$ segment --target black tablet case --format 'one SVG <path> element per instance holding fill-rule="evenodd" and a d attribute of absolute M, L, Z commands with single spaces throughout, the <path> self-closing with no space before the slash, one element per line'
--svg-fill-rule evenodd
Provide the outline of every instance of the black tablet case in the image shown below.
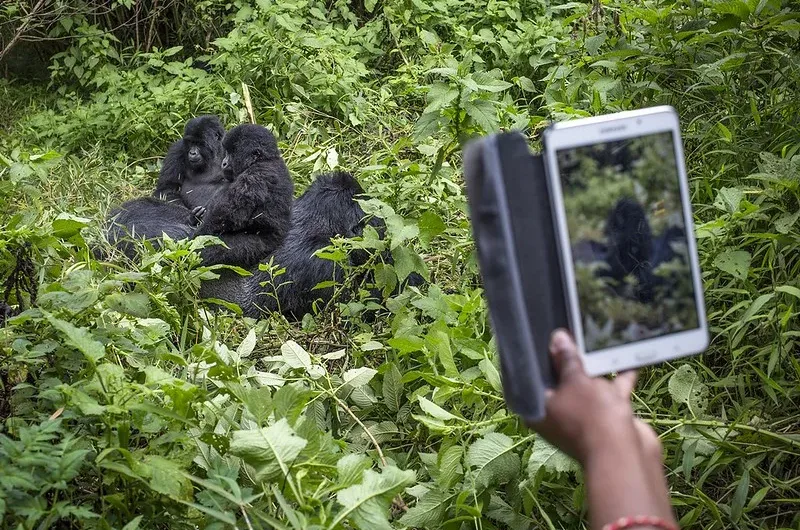
<path fill-rule="evenodd" d="M 528 421 L 536 421 L 544 417 L 545 389 L 553 386 L 554 378 L 548 350 L 550 334 L 555 329 L 568 326 L 567 305 L 548 188 L 542 157 L 531 153 L 525 137 L 518 133 L 502 133 L 475 140 L 466 146 L 464 154 L 464 169 L 470 213 L 483 284 L 499 354 L 505 398 L 511 409 Z"/>

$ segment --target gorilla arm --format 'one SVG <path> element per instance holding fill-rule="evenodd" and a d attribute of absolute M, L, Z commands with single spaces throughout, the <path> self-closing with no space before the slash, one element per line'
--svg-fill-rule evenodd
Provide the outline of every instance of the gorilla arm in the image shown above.
<path fill-rule="evenodd" d="M 185 169 L 184 153 L 185 147 L 183 140 L 179 140 L 171 145 L 163 161 L 158 180 L 153 196 L 169 202 L 181 202 L 180 190 Z"/>

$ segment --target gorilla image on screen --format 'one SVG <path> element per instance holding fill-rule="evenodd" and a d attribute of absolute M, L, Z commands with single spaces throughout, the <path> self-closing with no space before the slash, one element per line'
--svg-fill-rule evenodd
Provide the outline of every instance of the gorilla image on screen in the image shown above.
<path fill-rule="evenodd" d="M 256 265 L 260 260 L 276 250 L 283 242 L 289 230 L 291 217 L 294 186 L 287 167 L 278 148 L 276 139 L 269 130 L 259 125 L 245 124 L 234 128 L 227 133 L 223 142 L 226 155 L 221 164 L 228 184 L 212 197 L 207 207 L 200 207 L 196 213 L 203 219 L 193 235 L 213 235 L 219 237 L 227 246 L 217 245 L 204 248 L 201 252 L 205 265 L 225 264 L 249 267 Z"/>
<path fill-rule="evenodd" d="M 557 153 L 584 336 L 586 352 L 697 327 L 697 309 L 695 305 L 693 279 L 687 252 L 688 248 L 672 134 L 660 133 L 631 139 L 566 149 Z"/>
<path fill-rule="evenodd" d="M 319 176 L 294 203 L 292 211 L 292 226 L 284 242 L 274 254 L 263 262 L 271 260 L 276 267 L 284 268 L 285 272 L 273 278 L 268 271 L 254 270 L 252 276 L 234 278 L 230 276 L 203 289 L 201 293 L 204 297 L 222 299 L 239 305 L 245 316 L 256 317 L 279 310 L 290 318 L 299 319 L 305 314 L 312 312 L 316 301 L 319 308 L 331 300 L 334 294 L 333 285 L 318 289 L 313 288 L 322 282 L 333 281 L 340 285 L 346 273 L 338 263 L 315 256 L 315 252 L 328 246 L 334 237 L 356 237 L 362 235 L 364 226 L 368 223 L 380 232 L 384 228 L 383 220 L 374 218 L 365 221 L 365 213 L 354 199 L 363 194 L 362 186 L 347 172 L 334 172 Z M 350 264 L 356 266 L 367 261 L 366 251 L 352 251 L 350 255 Z M 418 274 L 411 274 L 407 281 L 407 285 L 420 285 L 423 280 Z M 384 262 L 391 263 L 391 254 L 387 252 L 380 257 Z M 380 298 L 380 292 L 372 289 L 372 298 Z"/>
<path fill-rule="evenodd" d="M 146 239 L 158 248 L 158 239 L 165 233 L 174 240 L 191 237 L 195 230 L 202 210 L 216 193 L 226 185 L 221 166 L 223 155 L 222 141 L 224 130 L 218 117 L 209 115 L 191 119 L 186 124 L 183 137 L 171 146 L 163 162 L 157 185 L 152 197 L 147 197 L 131 200 L 112 210 L 108 217 L 107 240 L 120 249 L 130 260 L 136 257 L 135 239 Z"/>

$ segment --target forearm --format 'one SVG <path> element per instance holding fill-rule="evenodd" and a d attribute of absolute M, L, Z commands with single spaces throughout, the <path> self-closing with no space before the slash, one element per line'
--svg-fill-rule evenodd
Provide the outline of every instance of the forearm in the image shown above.
<path fill-rule="evenodd" d="M 643 447 L 635 427 L 631 424 L 609 433 L 597 445 L 598 449 L 591 454 L 585 464 L 585 472 L 590 521 L 590 527 L 594 530 L 601 530 L 603 526 L 628 516 L 654 516 L 675 525 L 674 515 L 668 501 L 669 497 L 662 471 L 660 454 L 656 459 Z"/>

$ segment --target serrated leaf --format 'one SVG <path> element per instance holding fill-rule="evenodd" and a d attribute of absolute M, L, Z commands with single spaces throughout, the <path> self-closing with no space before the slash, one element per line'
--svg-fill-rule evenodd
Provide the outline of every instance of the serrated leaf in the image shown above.
<path fill-rule="evenodd" d="M 239 358 L 245 358 L 250 356 L 254 350 L 256 345 L 256 338 L 255 329 L 250 329 L 250 330 L 245 338 L 241 343 L 237 349 L 237 354 Z"/>
<path fill-rule="evenodd" d="M 746 279 L 749 269 L 751 260 L 751 256 L 749 252 L 741 250 L 735 250 L 733 251 L 726 251 L 719 254 L 714 260 L 713 265 L 721 270 L 730 274 L 736 278 L 742 280 Z"/>
<path fill-rule="evenodd" d="M 192 488 L 190 481 L 185 476 L 183 468 L 177 463 L 161 456 L 155 455 L 146 455 L 144 463 L 147 467 L 146 475 L 149 479 L 148 481 L 150 488 L 159 493 L 180 499 L 190 500 Z"/>
<path fill-rule="evenodd" d="M 427 348 L 436 355 L 445 371 L 446 376 L 452 378 L 458 378 L 460 374 L 454 360 L 450 338 L 446 331 L 444 326 L 439 326 L 438 323 L 432 327 L 425 339 Z"/>
<path fill-rule="evenodd" d="M 421 115 L 414 127 L 412 138 L 415 143 L 419 143 L 436 133 L 439 129 L 441 120 L 440 111 L 436 111 L 426 112 Z"/>
<path fill-rule="evenodd" d="M 390 411 L 396 413 L 399 411 L 403 392 L 402 374 L 394 363 L 390 363 L 388 368 L 383 378 L 382 392 L 385 404 Z"/>
<path fill-rule="evenodd" d="M 364 470 L 362 483 L 343 489 L 337 493 L 337 500 L 344 508 L 327 528 L 332 529 L 338 527 L 343 520 L 348 520 L 357 528 L 364 530 L 393 530 L 388 520 L 389 510 L 392 499 L 415 480 L 415 473 L 411 471 L 403 471 L 393 466 L 389 466 L 384 468 L 380 474 L 372 470 Z"/>
<path fill-rule="evenodd" d="M 448 501 L 454 497 L 454 494 L 449 494 L 437 489 L 430 490 L 418 500 L 416 504 L 407 511 L 400 520 L 400 524 L 414 528 L 439 528 L 444 521 L 448 507 Z"/>
<path fill-rule="evenodd" d="M 434 418 L 445 421 L 449 420 L 462 419 L 422 396 L 419 396 L 418 400 L 422 410 Z"/>
<path fill-rule="evenodd" d="M 307 441 L 299 436 L 290 426 L 286 418 L 282 418 L 275 424 L 265 428 L 233 431 L 230 444 L 230 453 L 241 458 L 256 470 L 256 479 L 260 481 L 267 481 L 277 477 L 287 475 L 293 462 L 307 445 Z"/>
<path fill-rule="evenodd" d="M 466 463 L 473 471 L 474 481 L 477 488 L 484 489 L 490 486 L 509 482 L 519 475 L 521 465 L 519 456 L 513 451 L 515 445 L 512 439 L 504 434 L 493 432 L 471 444 L 467 452 Z"/>
<path fill-rule="evenodd" d="M 673 400 L 677 403 L 681 403 L 687 405 L 691 413 L 696 416 L 703 413 L 707 407 L 708 389 L 690 365 L 684 364 L 679 367 L 671 376 L 668 383 L 668 390 Z"/>
<path fill-rule="evenodd" d="M 518 83 L 520 87 L 523 91 L 531 93 L 536 92 L 535 84 L 527 77 L 522 76 L 518 78 Z"/>
<path fill-rule="evenodd" d="M 788 234 L 791 230 L 797 221 L 800 216 L 800 211 L 798 211 L 793 214 L 785 213 L 778 217 L 775 221 L 775 227 L 778 232 L 782 234 Z"/>
<path fill-rule="evenodd" d="M 534 443 L 533 449 L 529 458 L 527 472 L 530 477 L 534 478 L 541 469 L 553 473 L 577 472 L 580 468 L 577 462 L 546 441 L 544 438 L 538 437 Z"/>
<path fill-rule="evenodd" d="M 478 89 L 490 92 L 501 92 L 513 86 L 512 84 L 501 79 L 497 78 L 488 72 L 475 72 L 470 76 L 475 85 Z M 494 72 L 500 73 L 497 70 Z"/>
<path fill-rule="evenodd" d="M 408 247 L 401 245 L 391 250 L 394 264 L 394 269 L 398 279 L 401 283 L 413 272 L 417 272 L 426 279 L 429 273 L 426 264 L 418 254 Z"/>
<path fill-rule="evenodd" d="M 371 468 L 372 464 L 372 460 L 364 454 L 348 454 L 338 460 L 336 464 L 338 475 L 337 485 L 342 488 L 351 486 L 360 482 L 363 476 L 364 471 Z"/>
<path fill-rule="evenodd" d="M 714 202 L 714 206 L 723 211 L 730 213 L 734 213 L 738 211 L 742 200 L 744 196 L 744 194 L 742 190 L 738 188 L 733 188 L 723 187 L 718 192 Z"/>
<path fill-rule="evenodd" d="M 461 461 L 464 453 L 463 448 L 459 445 L 455 445 L 449 447 L 439 454 L 438 465 L 439 471 L 438 482 L 445 488 L 449 488 L 455 486 L 463 475 L 464 470 Z"/>
<path fill-rule="evenodd" d="M 500 375 L 494 363 L 488 359 L 484 359 L 480 361 L 478 366 L 493 389 L 498 392 L 502 392 L 502 384 Z"/>
<path fill-rule="evenodd" d="M 355 388 L 365 385 L 372 379 L 377 372 L 377 370 L 367 367 L 361 367 L 348 370 L 343 374 L 343 380 L 345 384 L 348 384 Z"/>
<path fill-rule="evenodd" d="M 437 82 L 432 84 L 427 95 L 427 100 L 428 104 L 423 113 L 431 113 L 436 112 L 438 116 L 438 111 L 445 108 L 457 98 L 459 94 L 459 92 L 457 88 L 452 87 L 445 83 Z"/>
<path fill-rule="evenodd" d="M 491 133 L 496 131 L 499 126 L 499 122 L 495 105 L 488 100 L 478 100 L 470 101 L 464 104 L 464 109 L 467 113 L 485 133 Z"/>
<path fill-rule="evenodd" d="M 115 293 L 107 296 L 104 300 L 108 307 L 120 313 L 140 318 L 146 318 L 150 312 L 149 295 L 142 293 Z"/>
<path fill-rule="evenodd" d="M 301 368 L 309 369 L 311 366 L 311 359 L 309 353 L 294 341 L 290 340 L 281 346 L 281 353 L 284 361 L 289 367 L 298 369 Z"/>
<path fill-rule="evenodd" d="M 59 319 L 55 317 L 47 311 L 42 310 L 42 313 L 51 325 L 63 335 L 66 343 L 79 351 L 94 365 L 105 356 L 105 348 L 103 344 L 94 339 L 90 331 L 84 328 L 79 328 L 68 322 Z"/>

